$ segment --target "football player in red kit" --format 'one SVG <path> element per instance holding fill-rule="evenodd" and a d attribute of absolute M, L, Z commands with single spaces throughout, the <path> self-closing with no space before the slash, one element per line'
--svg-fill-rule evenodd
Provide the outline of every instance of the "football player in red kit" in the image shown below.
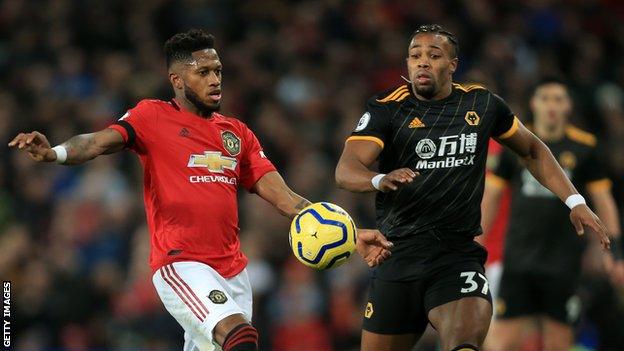
<path fill-rule="evenodd" d="M 176 96 L 171 101 L 143 100 L 108 128 L 94 133 L 78 135 L 53 148 L 40 132 L 20 133 L 8 145 L 26 151 L 36 161 L 70 165 L 83 163 L 101 155 L 129 149 L 138 155 L 144 170 L 144 200 L 151 240 L 150 264 L 153 271 L 153 283 L 165 307 L 185 330 L 185 350 L 211 350 L 219 347 L 226 351 L 242 351 L 257 350 L 258 331 L 251 325 L 252 309 L 251 289 L 245 268 L 248 260 L 240 250 L 238 230 L 237 190 L 239 185 L 265 199 L 284 215 L 292 218 L 310 202 L 292 191 L 263 152 L 261 145 L 252 131 L 241 121 L 218 113 L 221 100 L 222 65 L 214 45 L 214 37 L 200 29 L 174 35 L 165 44 L 169 79 Z M 358 251 L 371 267 L 389 256 L 390 245 L 377 230 L 358 230 Z"/>

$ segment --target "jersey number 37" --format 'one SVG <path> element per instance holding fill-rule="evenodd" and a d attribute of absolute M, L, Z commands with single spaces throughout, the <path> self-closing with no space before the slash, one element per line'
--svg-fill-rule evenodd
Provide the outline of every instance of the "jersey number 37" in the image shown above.
<path fill-rule="evenodd" d="M 460 272 L 460 278 L 465 278 L 464 286 L 460 289 L 461 293 L 471 293 L 478 289 L 480 284 L 478 283 L 482 282 L 481 289 L 481 294 L 487 295 L 489 288 L 489 284 L 486 277 L 482 274 L 478 272 L 470 271 L 465 272 Z M 475 281 L 475 276 L 479 278 Z"/>

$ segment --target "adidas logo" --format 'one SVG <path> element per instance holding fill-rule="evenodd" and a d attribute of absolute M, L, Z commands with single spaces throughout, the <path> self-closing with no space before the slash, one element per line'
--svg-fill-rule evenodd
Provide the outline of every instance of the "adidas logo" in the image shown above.
<path fill-rule="evenodd" d="M 412 129 L 417 128 L 421 128 L 425 127 L 425 124 L 417 117 L 415 117 L 410 123 L 408 126 L 408 128 Z"/>
<path fill-rule="evenodd" d="M 180 136 L 184 137 L 188 137 L 190 136 L 190 132 L 186 128 L 182 128 L 179 133 Z"/>

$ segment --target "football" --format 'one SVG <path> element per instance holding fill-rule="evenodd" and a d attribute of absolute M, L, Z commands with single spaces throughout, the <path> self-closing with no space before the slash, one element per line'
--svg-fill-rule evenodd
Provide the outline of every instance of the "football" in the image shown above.
<path fill-rule="evenodd" d="M 289 235 L 289 243 L 296 258 L 305 265 L 318 270 L 323 270 L 338 267 L 346 262 L 356 248 L 356 231 L 354 223 L 349 214 L 343 209 L 337 205 L 325 202 L 319 202 L 308 206 L 299 212 L 292 222 Z"/>

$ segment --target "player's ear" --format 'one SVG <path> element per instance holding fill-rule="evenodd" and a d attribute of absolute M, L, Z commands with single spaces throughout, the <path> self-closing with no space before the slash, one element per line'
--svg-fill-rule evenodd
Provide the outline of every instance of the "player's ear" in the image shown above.
<path fill-rule="evenodd" d="M 175 89 L 183 89 L 184 85 L 183 81 L 181 77 L 178 73 L 171 71 L 169 71 L 169 79 L 172 85 Z"/>
<path fill-rule="evenodd" d="M 451 74 L 455 73 L 456 70 L 458 65 L 458 58 L 456 57 L 450 61 L 450 72 Z"/>

